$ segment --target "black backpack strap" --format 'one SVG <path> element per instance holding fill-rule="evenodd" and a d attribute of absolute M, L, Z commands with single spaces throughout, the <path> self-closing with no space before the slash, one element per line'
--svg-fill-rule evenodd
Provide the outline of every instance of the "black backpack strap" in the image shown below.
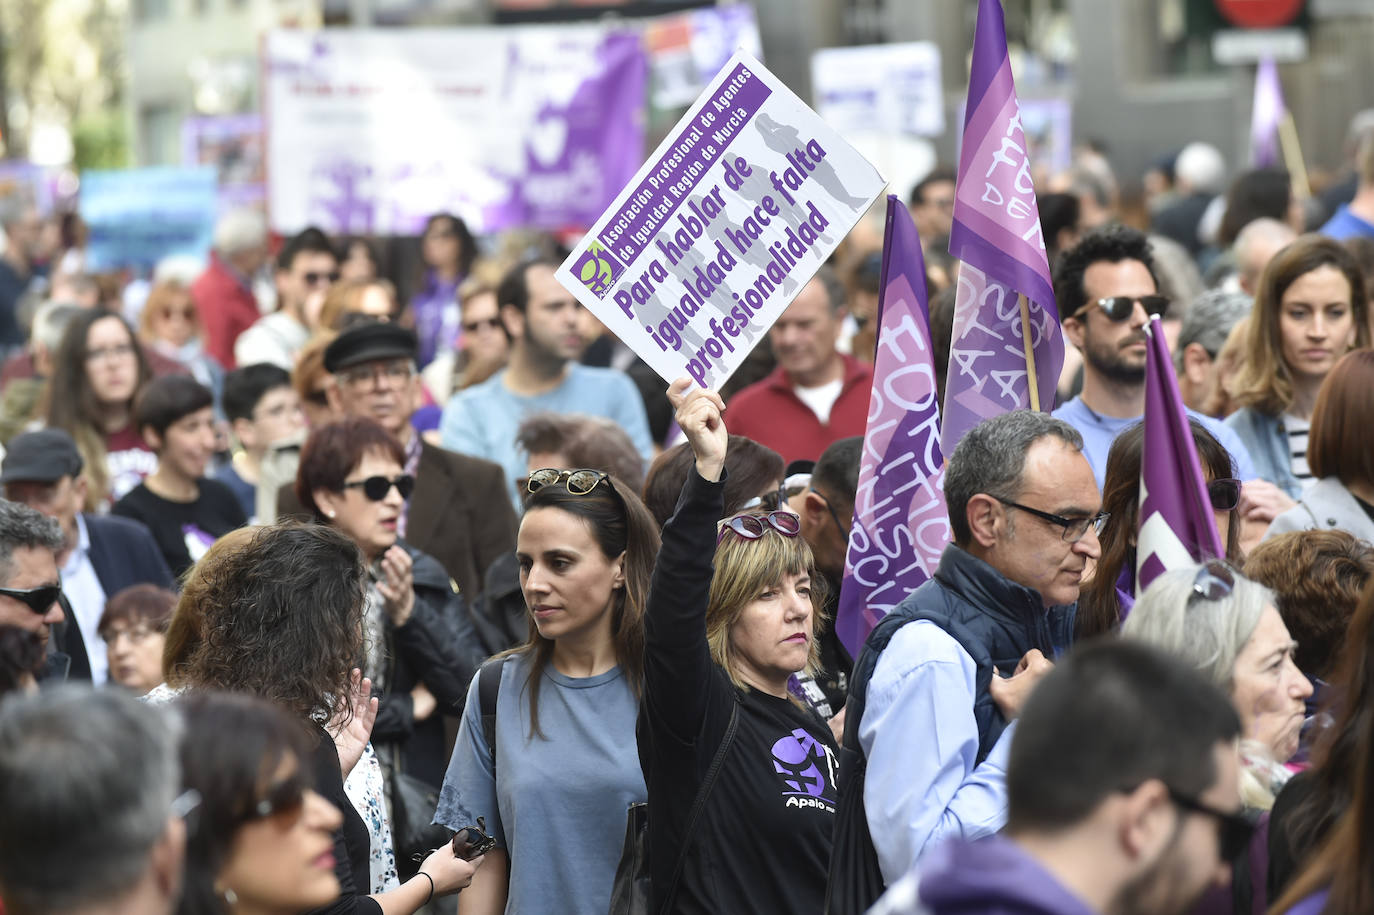
<path fill-rule="evenodd" d="M 695 831 L 698 821 L 708 799 L 721 766 L 737 730 L 741 699 L 738 689 L 735 689 L 731 715 L 724 735 L 712 761 L 704 780 L 695 797 L 693 807 L 689 815 L 673 873 L 660 912 L 665 913 L 669 911 L 684 867 L 688 849 Z"/>
<path fill-rule="evenodd" d="M 504 659 L 497 659 L 486 662 L 479 670 L 478 697 L 483 733 L 488 745 L 494 773 L 496 761 L 496 726 L 497 708 L 502 670 L 504 665 Z"/>

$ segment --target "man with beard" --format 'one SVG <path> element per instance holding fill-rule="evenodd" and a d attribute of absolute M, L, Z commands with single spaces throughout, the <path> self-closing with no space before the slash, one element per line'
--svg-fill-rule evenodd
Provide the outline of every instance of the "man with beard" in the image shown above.
<path fill-rule="evenodd" d="M 37 634 L 49 656 L 40 679 L 64 680 L 71 658 L 51 644 L 52 626 L 64 622 L 65 616 L 60 604 L 61 584 L 56 558 L 66 543 L 58 522 L 22 504 L 0 500 L 0 626 L 12 626 Z"/>
<path fill-rule="evenodd" d="M 523 494 L 516 491 L 515 481 L 527 475 L 526 458 L 516 441 L 519 424 L 525 416 L 538 411 L 599 416 L 616 421 L 627 433 L 646 463 L 653 458 L 653 446 L 642 398 L 635 384 L 623 373 L 613 369 L 584 366 L 577 363 L 586 345 L 579 331 L 580 303 L 555 280 L 556 262 L 536 258 L 517 265 L 508 272 L 496 290 L 500 316 L 512 341 L 509 364 L 486 381 L 457 393 L 445 407 L 439 427 L 444 448 L 499 463 L 504 469 L 514 505 L 521 506 Z"/>
<path fill-rule="evenodd" d="M 1132 228 L 1114 225 L 1086 233 L 1078 244 L 1062 253 L 1055 275 L 1055 293 L 1066 337 L 1083 354 L 1084 368 L 1082 393 L 1055 410 L 1053 415 L 1075 427 L 1084 437 L 1083 453 L 1092 468 L 1099 487 L 1103 485 L 1108 452 L 1117 435 L 1144 415 L 1147 325 L 1153 315 L 1163 315 L 1170 301 L 1159 293 L 1147 236 Z M 1257 480 L 1250 456 L 1237 436 L 1221 422 L 1189 410 L 1231 454 L 1236 477 L 1247 482 L 1244 490 L 1253 501 L 1279 495 L 1273 485 Z"/>
<path fill-rule="evenodd" d="M 1239 720 L 1229 700 L 1195 671 L 1151 647 L 1126 641 L 1097 641 L 1075 651 L 1040 683 L 1022 711 L 1007 770 L 1008 818 L 1005 834 L 975 842 L 955 841 L 941 848 L 890 889 L 873 912 L 879 915 L 942 915 L 992 911 L 1004 915 L 1178 915 L 1191 911 L 1208 888 L 1229 880 L 1229 862 L 1247 847 L 1252 827 L 1240 813 L 1238 753 Z"/>

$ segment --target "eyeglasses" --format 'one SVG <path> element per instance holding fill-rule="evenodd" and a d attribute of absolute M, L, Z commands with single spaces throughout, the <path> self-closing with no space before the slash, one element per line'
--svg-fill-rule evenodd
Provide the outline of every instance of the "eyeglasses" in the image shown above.
<path fill-rule="evenodd" d="M 783 536 L 791 538 L 797 536 L 800 530 L 800 520 L 798 515 L 788 511 L 775 510 L 764 514 L 739 514 L 718 523 L 717 547 L 721 544 L 729 533 L 733 532 L 742 539 L 755 540 L 763 537 L 770 528 Z"/>
<path fill-rule="evenodd" d="M 144 624 L 127 628 L 117 629 L 109 629 L 99 634 L 107 646 L 113 647 L 118 641 L 121 636 L 125 636 L 134 645 L 140 644 L 154 634 L 160 634 L 164 631 Z"/>
<path fill-rule="evenodd" d="M 1110 512 L 1099 511 L 1095 515 L 1083 518 L 1067 518 L 1017 503 L 992 494 L 993 498 L 1004 505 L 1030 514 L 1062 528 L 1062 538 L 1064 542 L 1075 543 L 1082 539 L 1090 529 L 1096 534 L 1100 534 L 1106 522 L 1110 517 Z"/>
<path fill-rule="evenodd" d="M 1154 294 L 1136 297 L 1126 296 L 1114 296 L 1100 298 L 1083 306 L 1071 317 L 1077 317 L 1093 306 L 1100 307 L 1108 319 L 1114 322 L 1122 322 L 1130 318 L 1134 310 L 1135 303 L 1139 302 L 1149 316 L 1162 316 L 1167 310 L 1171 300 L 1166 296 Z"/>
<path fill-rule="evenodd" d="M 403 499 L 408 499 L 414 490 L 415 478 L 409 474 L 403 474 L 393 478 L 388 478 L 381 475 L 369 477 L 363 480 L 346 482 L 342 485 L 346 489 L 361 489 L 366 497 L 372 502 L 379 502 L 385 499 L 394 486 Z"/>
<path fill-rule="evenodd" d="M 33 612 L 40 615 L 46 615 L 59 598 L 62 592 L 60 578 L 56 585 L 46 585 L 29 589 L 16 589 L 0 588 L 0 595 L 11 598 L 24 604 Z"/>
<path fill-rule="evenodd" d="M 1219 849 L 1221 860 L 1228 862 L 1236 860 L 1248 849 L 1255 826 L 1241 813 L 1221 811 L 1170 788 L 1169 795 L 1172 802 L 1187 811 L 1211 817 L 1218 821 L 1219 829 Z"/>
<path fill-rule="evenodd" d="M 87 362 L 116 361 L 132 356 L 135 351 L 134 345 L 130 343 L 123 343 L 110 346 L 88 350 L 85 355 Z"/>
<path fill-rule="evenodd" d="M 479 329 L 488 328 L 492 330 L 499 330 L 502 324 L 498 316 L 492 318 L 469 321 L 462 322 L 462 327 L 465 332 L 470 333 L 476 333 Z"/>
<path fill-rule="evenodd" d="M 1242 484 L 1240 480 L 1232 478 L 1224 478 L 1211 481 L 1206 485 L 1210 502 L 1215 511 L 1230 511 L 1236 508 L 1239 503 Z"/>
<path fill-rule="evenodd" d="M 303 807 L 307 785 L 301 774 L 297 771 L 270 786 L 263 797 L 248 809 L 244 815 L 245 820 L 264 819 L 281 815 L 295 815 Z"/>
<path fill-rule="evenodd" d="M 385 364 L 366 364 L 352 367 L 341 370 L 338 375 L 345 385 L 355 389 L 362 389 L 374 385 L 378 379 L 385 380 L 390 386 L 397 387 L 408 384 L 414 374 L 413 365 L 408 361 L 397 361 Z"/>
<path fill-rule="evenodd" d="M 555 485 L 566 478 L 566 487 L 569 493 L 576 496 L 584 496 L 590 493 L 603 481 L 609 482 L 610 477 L 607 473 L 590 469 L 564 470 L 545 468 L 533 472 L 526 481 L 525 488 L 528 493 L 532 494 L 547 486 Z M 615 487 L 610 486 L 613 492 Z"/>
<path fill-rule="evenodd" d="M 815 493 L 823 502 L 829 514 L 837 528 L 846 540 L 850 535 L 850 528 L 843 524 L 831 505 L 828 499 L 813 486 L 809 488 L 810 492 Z"/>
<path fill-rule="evenodd" d="M 315 286 L 326 282 L 331 284 L 339 281 L 341 275 L 339 271 L 325 272 L 309 271 L 304 274 L 305 283 L 310 286 Z"/>
<path fill-rule="evenodd" d="M 1189 605 L 1196 599 L 1211 601 L 1221 600 L 1233 592 L 1235 584 L 1235 573 L 1225 561 L 1213 559 L 1202 564 L 1195 577 L 1188 600 Z"/>

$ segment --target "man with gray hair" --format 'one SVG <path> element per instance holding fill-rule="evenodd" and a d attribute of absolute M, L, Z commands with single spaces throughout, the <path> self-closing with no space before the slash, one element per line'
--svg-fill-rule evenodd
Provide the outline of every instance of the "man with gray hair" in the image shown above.
<path fill-rule="evenodd" d="M 235 367 L 234 344 L 240 335 L 261 318 L 262 314 L 252 288 L 253 279 L 268 258 L 267 227 L 262 215 L 246 208 L 226 212 L 216 224 L 213 236 L 213 248 L 207 268 L 191 286 L 191 295 L 199 311 L 204 329 L 207 352 L 228 370 Z"/>
<path fill-rule="evenodd" d="M 98 692 L 67 686 L 31 697 L 13 698 L 0 707 L 0 893 L 7 915 L 55 915 L 80 912 L 84 915 L 162 915 L 173 911 L 180 892 L 186 833 L 180 814 L 187 805 L 177 797 L 181 778 L 176 742 L 163 712 L 115 689 Z"/>
<path fill-rule="evenodd" d="M 1185 313 L 1173 355 L 1181 395 L 1186 407 L 1202 413 L 1211 399 L 1217 385 L 1216 358 L 1235 325 L 1250 314 L 1253 303 L 1249 294 L 1216 288 L 1206 292 L 1195 300 Z"/>
<path fill-rule="evenodd" d="M 56 557 L 66 541 L 56 521 L 22 504 L 0 500 L 0 625 L 11 625 L 35 633 L 48 647 L 53 625 L 62 623 L 65 617 L 59 602 L 61 587 Z M 64 679 L 70 660 L 65 654 L 49 650 L 49 663 L 42 679 Z"/>
<path fill-rule="evenodd" d="M 24 344 L 24 333 L 18 319 L 18 307 L 34 276 L 34 264 L 41 253 L 42 245 L 41 237 L 42 223 L 32 203 L 19 194 L 11 193 L 0 197 L 0 226 L 5 236 L 5 248 L 0 260 L 0 356 Z"/>
<path fill-rule="evenodd" d="M 1016 411 L 986 420 L 963 437 L 948 464 L 944 485 L 953 541 L 945 550 L 934 575 L 877 624 L 867 641 L 851 676 L 841 767 L 847 774 L 841 789 L 831 876 L 832 912 L 862 911 L 875 900 L 880 887 L 901 877 L 929 850 L 951 836 L 971 840 L 998 832 L 1006 818 L 1006 764 L 1015 722 L 1025 698 L 1071 640 L 1074 610 L 1086 564 L 1100 555 L 1101 499 L 1077 429 L 1042 412 Z M 867 875 L 856 874 L 851 862 L 867 859 Z"/>
<path fill-rule="evenodd" d="M 1240 290 L 1253 298 L 1258 288 L 1260 278 L 1269 261 L 1282 249 L 1298 237 L 1290 225 L 1275 219 L 1264 217 L 1252 221 L 1244 226 L 1238 234 L 1232 248 L 1236 270 L 1235 283 Z"/>
<path fill-rule="evenodd" d="M 1225 162 L 1218 148 L 1204 142 L 1193 142 L 1182 148 L 1175 161 L 1175 183 L 1178 192 L 1176 198 L 1154 214 L 1151 220 L 1151 232 L 1166 236 L 1183 246 L 1195 258 L 1204 246 L 1197 230 L 1202 218 L 1215 197 L 1224 190 L 1226 171 Z"/>

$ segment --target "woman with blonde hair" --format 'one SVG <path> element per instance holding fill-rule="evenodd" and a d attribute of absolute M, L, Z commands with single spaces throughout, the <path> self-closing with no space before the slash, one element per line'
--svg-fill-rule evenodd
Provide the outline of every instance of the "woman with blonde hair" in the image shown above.
<path fill-rule="evenodd" d="M 649 853 L 653 911 L 819 913 L 823 908 L 835 816 L 837 746 L 827 723 L 788 693 L 791 676 L 817 667 L 823 588 L 796 515 L 783 511 L 737 514 L 722 521 L 727 440 L 721 396 L 680 379 L 667 392 L 696 458 L 672 518 L 666 523 L 651 588 L 645 630 L 645 686 L 637 737 L 648 790 Z"/>
<path fill-rule="evenodd" d="M 177 279 L 164 279 L 153 284 L 140 316 L 139 339 L 157 352 L 179 363 L 199 382 L 211 390 L 218 410 L 223 384 L 224 368 L 206 351 L 203 323 L 187 286 Z"/>
<path fill-rule="evenodd" d="M 1322 382 L 1346 351 L 1371 345 L 1367 298 L 1362 274 L 1353 256 L 1341 244 L 1319 235 L 1304 235 L 1282 249 L 1270 261 L 1261 276 L 1240 362 L 1229 386 L 1233 400 L 1240 408 L 1225 421 L 1237 432 L 1253 460 L 1258 476 L 1275 484 L 1294 500 L 1301 497 L 1305 488 L 1314 482 L 1307 456 L 1310 421 Z"/>
<path fill-rule="evenodd" d="M 398 318 L 399 310 L 395 285 L 383 278 L 343 280 L 330 286 L 322 303 L 317 326 L 332 331 L 340 331 L 359 315 L 372 319 L 389 322 Z"/>

